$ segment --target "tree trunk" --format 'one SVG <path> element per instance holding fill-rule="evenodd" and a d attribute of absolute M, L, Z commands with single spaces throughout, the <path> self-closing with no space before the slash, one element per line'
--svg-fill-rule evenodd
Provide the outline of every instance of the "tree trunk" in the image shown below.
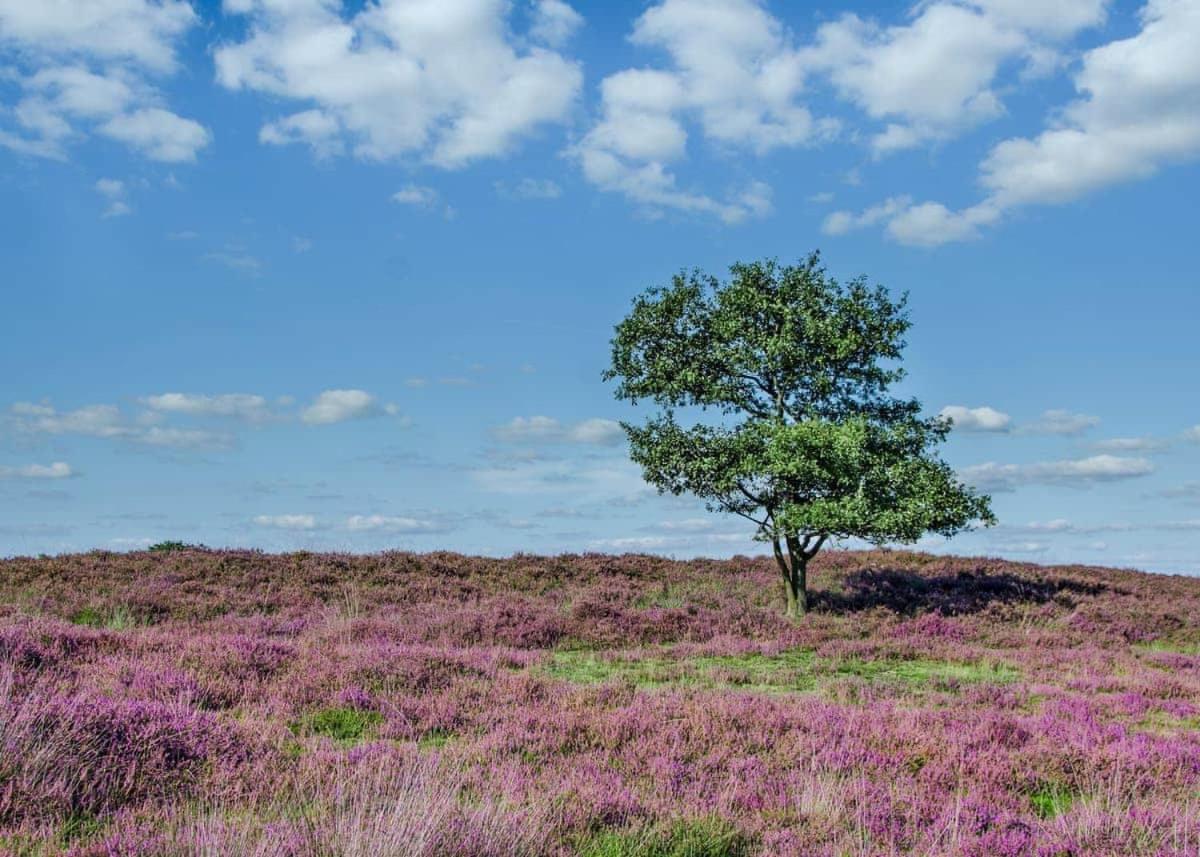
<path fill-rule="evenodd" d="M 792 571 L 787 560 L 784 555 L 782 548 L 778 539 L 773 539 L 774 554 L 781 573 L 783 588 L 787 604 L 786 613 L 787 618 L 793 619 L 797 617 L 798 601 Z"/>
<path fill-rule="evenodd" d="M 786 539 L 790 561 L 790 577 L 792 593 L 795 603 L 795 612 L 788 614 L 794 616 L 803 616 L 808 612 L 807 575 L 807 565 L 808 557 L 805 553 L 797 537 L 788 535 Z"/>

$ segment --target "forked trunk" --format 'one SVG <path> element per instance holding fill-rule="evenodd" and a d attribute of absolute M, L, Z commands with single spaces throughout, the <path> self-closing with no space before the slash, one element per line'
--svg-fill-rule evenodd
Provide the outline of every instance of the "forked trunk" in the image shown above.
<path fill-rule="evenodd" d="M 786 556 L 778 539 L 773 539 L 774 554 L 780 571 L 787 605 L 786 616 L 791 619 L 795 619 L 806 614 L 808 610 L 808 602 L 806 574 L 807 559 L 804 555 L 797 540 L 793 537 L 787 537 L 788 550 Z"/>

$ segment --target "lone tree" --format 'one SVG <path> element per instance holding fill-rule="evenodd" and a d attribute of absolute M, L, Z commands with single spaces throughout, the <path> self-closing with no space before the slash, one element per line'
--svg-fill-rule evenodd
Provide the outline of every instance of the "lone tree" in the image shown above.
<path fill-rule="evenodd" d="M 634 460 L 661 493 L 691 493 L 705 500 L 709 510 L 736 514 L 755 523 L 757 539 L 771 542 L 784 584 L 789 618 L 808 612 L 807 565 L 829 538 L 855 537 L 877 543 L 912 543 L 928 532 L 951 536 L 975 523 L 994 524 L 989 498 L 964 486 L 934 450 L 951 429 L 944 418 L 921 419 L 919 401 L 894 397 L 888 388 L 905 375 L 898 365 L 909 328 L 905 296 L 893 301 L 883 286 L 870 287 L 863 277 L 844 285 L 827 276 L 816 252 L 796 266 L 782 266 L 773 260 L 733 265 L 728 283 L 696 271 L 676 275 L 669 286 L 651 288 L 635 299 L 631 314 L 617 325 L 606 380 L 620 379 L 614 395 L 634 403 L 648 398 L 663 409 L 640 426 L 622 422 Z M 685 426 L 676 421 L 676 408 L 696 407 L 722 415 Z"/>

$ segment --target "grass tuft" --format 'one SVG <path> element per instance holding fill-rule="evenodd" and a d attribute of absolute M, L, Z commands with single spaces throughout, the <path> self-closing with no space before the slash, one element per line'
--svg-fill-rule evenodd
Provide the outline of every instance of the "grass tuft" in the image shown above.
<path fill-rule="evenodd" d="M 580 857 L 747 857 L 752 851 L 753 841 L 726 823 L 716 819 L 681 820 L 665 828 L 642 828 L 624 831 L 606 831 L 595 833 L 581 843 L 577 852 Z"/>
<path fill-rule="evenodd" d="M 383 720 L 382 716 L 377 712 L 345 707 L 331 707 L 314 712 L 293 725 L 293 730 L 298 734 L 310 734 L 329 738 L 339 742 L 350 743 L 360 741 L 374 733 Z"/>

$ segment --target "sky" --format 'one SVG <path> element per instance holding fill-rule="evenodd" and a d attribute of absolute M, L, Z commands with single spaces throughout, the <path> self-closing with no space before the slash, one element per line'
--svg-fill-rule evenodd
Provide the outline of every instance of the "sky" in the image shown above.
<path fill-rule="evenodd" d="M 918 544 L 927 551 L 1200 573 L 1200 375 L 1197 199 L 1200 186 L 1200 0 L 940 0 L 839 4 L 696 0 L 626 3 L 549 0 L 0 0 L 0 555 L 138 549 L 162 540 L 280 550 L 449 550 L 485 554 L 644 551 L 681 557 L 764 552 L 744 522 L 708 513 L 695 499 L 657 496 L 629 461 L 619 423 L 651 412 L 616 400 L 604 380 L 613 329 L 638 293 L 692 267 L 723 276 L 734 261 L 796 261 L 819 248 L 830 274 L 908 292 L 911 321 L 902 391 L 956 422 L 942 453 L 965 481 L 992 494 L 998 527 Z"/>

